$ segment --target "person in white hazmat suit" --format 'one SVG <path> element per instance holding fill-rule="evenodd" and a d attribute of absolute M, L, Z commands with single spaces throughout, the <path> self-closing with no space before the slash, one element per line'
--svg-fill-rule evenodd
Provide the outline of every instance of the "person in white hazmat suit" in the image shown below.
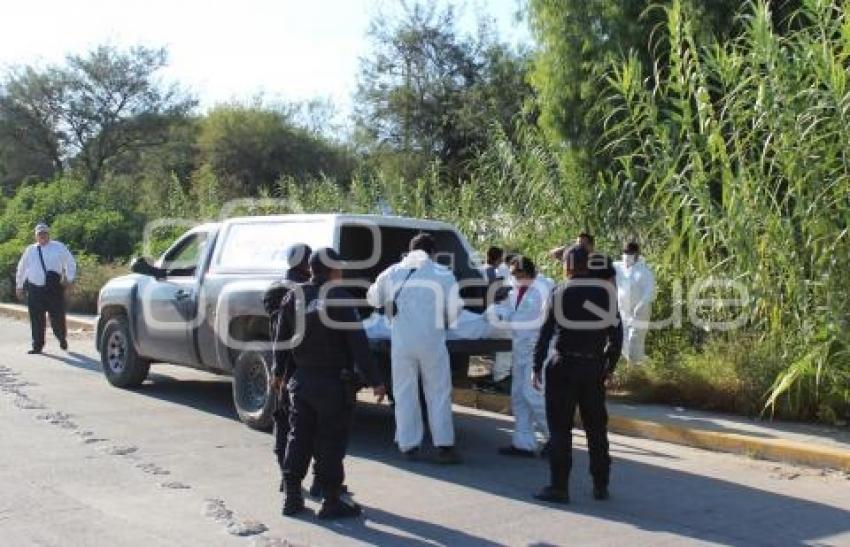
<path fill-rule="evenodd" d="M 459 463 L 460 459 L 454 449 L 455 440 L 451 404 L 452 385 L 449 355 L 446 346 L 446 330 L 459 316 L 463 308 L 458 285 L 452 271 L 431 259 L 437 248 L 433 237 L 428 234 L 420 234 L 411 240 L 409 253 L 403 259 L 380 274 L 367 292 L 367 300 L 372 307 L 384 309 L 391 318 L 391 355 L 392 387 L 395 404 L 396 440 L 400 450 L 410 459 L 416 459 L 423 437 L 423 422 L 419 396 L 419 383 L 421 378 L 432 440 L 437 450 L 436 461 L 440 463 Z"/>
<path fill-rule="evenodd" d="M 537 273 L 535 264 L 528 258 L 517 255 L 510 264 L 512 280 L 511 289 L 508 299 L 495 309 L 499 319 L 507 321 L 512 333 L 512 368 L 511 405 L 515 421 L 512 444 L 499 449 L 500 455 L 534 457 L 537 449 L 536 431 L 541 433 L 546 440 L 549 436 L 543 393 L 532 387 L 532 374 L 534 349 L 544 316 L 546 304 L 555 285 L 553 281 L 546 277 Z"/>
<path fill-rule="evenodd" d="M 481 270 L 488 284 L 488 297 L 485 301 L 485 307 L 490 306 L 492 300 L 498 298 L 504 289 L 508 288 L 511 280 L 510 267 L 505 262 L 505 251 L 500 247 L 492 246 L 487 249 L 486 256 L 486 266 Z M 512 365 L 511 352 L 498 352 L 493 355 L 493 364 L 491 381 L 482 387 L 487 390 L 506 391 L 510 383 Z"/>
<path fill-rule="evenodd" d="M 618 303 L 619 309 L 623 323 L 623 335 L 622 356 L 630 363 L 637 363 L 645 358 L 645 338 L 648 330 L 651 317 L 651 306 L 655 292 L 655 280 L 652 272 L 641 255 L 639 245 L 635 242 L 628 242 L 624 249 L 621 261 L 615 262 Z"/>

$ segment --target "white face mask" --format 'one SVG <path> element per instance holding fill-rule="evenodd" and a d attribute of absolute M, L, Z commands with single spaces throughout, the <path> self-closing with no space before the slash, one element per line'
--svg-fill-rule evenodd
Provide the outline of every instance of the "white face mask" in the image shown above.
<path fill-rule="evenodd" d="M 624 263 L 627 267 L 632 267 L 637 261 L 637 256 L 635 255 L 627 254 L 623 254 L 622 259 Z"/>

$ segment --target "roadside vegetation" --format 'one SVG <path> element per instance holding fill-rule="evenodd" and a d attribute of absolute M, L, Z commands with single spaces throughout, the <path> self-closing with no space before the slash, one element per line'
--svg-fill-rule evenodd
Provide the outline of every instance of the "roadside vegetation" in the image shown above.
<path fill-rule="evenodd" d="M 370 31 L 375 54 L 363 62 L 351 125 L 341 132 L 328 103 L 274 104 L 263 101 L 220 105 L 202 113 L 180 89 L 155 77 L 167 60 L 164 50 L 102 48 L 68 59 L 66 66 L 22 69 L 9 74 L 0 90 L 0 266 L 3 296 L 9 299 L 14 265 L 36 219 L 51 222 L 57 236 L 78 253 L 83 268 L 71 306 L 90 312 L 102 281 L 122 271 L 130 256 L 141 254 L 144 223 L 157 218 L 215 219 L 227 201 L 238 197 L 284 198 L 257 202 L 232 212 L 256 214 L 299 211 L 391 213 L 444 219 L 456 224 L 479 249 L 495 243 L 532 255 L 549 275 L 558 276 L 558 265 L 545 259 L 545 251 L 586 229 L 597 235 L 597 248 L 616 255 L 625 239 L 638 238 L 660 284 L 652 314 L 662 319 L 683 313 L 682 325 L 649 332 L 649 362 L 619 372 L 619 387 L 639 399 L 760 415 L 846 423 L 850 412 L 850 7 L 837 0 L 748 2 L 529 0 L 526 14 L 537 42 L 527 51 L 503 45 L 485 21 L 475 36 L 459 32 L 454 12 L 427 3 L 411 5 L 400 19 L 376 19 Z M 750 293 L 745 322 L 729 331 L 705 329 L 689 320 L 688 290 L 712 277 L 737 282 Z M 696 311 L 703 319 L 728 320 L 741 310 L 713 305 Z M 156 255 L 175 234 L 163 231 L 146 251 Z M 728 289 L 701 293 L 729 298 Z M 119 95 L 130 108 L 115 110 Z"/>

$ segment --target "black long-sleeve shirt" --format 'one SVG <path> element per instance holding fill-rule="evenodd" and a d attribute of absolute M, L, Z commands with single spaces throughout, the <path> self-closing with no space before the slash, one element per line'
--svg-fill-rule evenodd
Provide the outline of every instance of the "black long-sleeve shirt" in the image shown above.
<path fill-rule="evenodd" d="M 588 276 L 576 276 L 556 287 L 550 296 L 545 314 L 545 320 L 541 328 L 535 348 L 534 359 L 534 371 L 539 372 L 547 359 L 552 338 L 554 337 L 556 353 L 565 358 L 601 359 L 607 361 L 608 372 L 613 372 L 620 354 L 623 337 L 622 324 L 617 310 L 616 289 L 612 283 Z"/>
<path fill-rule="evenodd" d="M 381 378 L 373 359 L 357 308 L 350 304 L 334 301 L 346 300 L 351 301 L 354 297 L 341 287 L 333 287 L 328 290 L 322 290 L 323 281 L 314 279 L 307 283 L 299 285 L 300 290 L 290 291 L 284 298 L 281 306 L 279 326 L 275 338 L 276 342 L 290 342 L 292 347 L 282 351 L 296 368 L 353 369 L 371 386 L 381 385 Z M 329 318 L 336 324 L 327 324 Z"/>

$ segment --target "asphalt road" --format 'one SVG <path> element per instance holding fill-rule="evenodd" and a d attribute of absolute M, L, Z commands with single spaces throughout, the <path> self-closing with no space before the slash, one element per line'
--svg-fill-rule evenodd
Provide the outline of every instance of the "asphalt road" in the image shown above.
<path fill-rule="evenodd" d="M 577 452 L 569 507 L 558 507 L 537 503 L 530 494 L 546 482 L 545 461 L 508 459 L 494 454 L 497 447 L 508 442 L 512 422 L 504 416 L 456 408 L 456 423 L 465 465 L 448 467 L 402 461 L 392 446 L 392 418 L 388 406 L 359 405 L 347 465 L 349 486 L 366 509 L 364 518 L 331 524 L 317 522 L 312 512 L 297 519 L 281 518 L 278 473 L 271 452 L 272 436 L 243 427 L 235 418 L 228 379 L 173 366 L 154 366 L 149 382 L 136 392 L 111 388 L 104 379 L 89 335 L 74 334 L 67 354 L 49 340 L 45 356 L 27 356 L 28 325 L 0 317 L 0 545 L 285 545 L 482 545 L 670 545 L 704 543 L 736 545 L 850 545 L 850 476 L 842 473 L 782 465 L 628 437 L 612 435 L 614 467 L 610 502 L 593 501 L 582 434 L 576 433 Z"/>

